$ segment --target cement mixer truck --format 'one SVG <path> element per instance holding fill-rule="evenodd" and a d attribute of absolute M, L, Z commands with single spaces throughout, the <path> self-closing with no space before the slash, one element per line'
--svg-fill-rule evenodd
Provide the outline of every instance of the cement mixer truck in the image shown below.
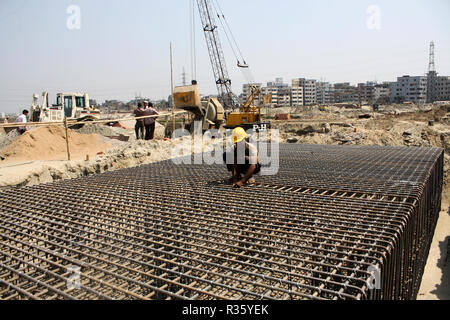
<path fill-rule="evenodd" d="M 197 84 L 186 86 L 180 86 L 175 88 L 173 94 L 174 103 L 176 107 L 190 112 L 194 115 L 192 123 L 188 125 L 188 127 L 192 133 L 194 129 L 194 122 L 197 121 L 201 122 L 202 132 L 212 128 L 218 129 L 222 126 L 224 118 L 224 110 L 220 102 L 215 98 L 201 99 Z"/>

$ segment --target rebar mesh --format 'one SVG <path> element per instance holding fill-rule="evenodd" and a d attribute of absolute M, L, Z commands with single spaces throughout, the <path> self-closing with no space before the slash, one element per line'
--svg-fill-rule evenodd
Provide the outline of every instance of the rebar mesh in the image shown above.
<path fill-rule="evenodd" d="M 280 145 L 280 169 L 278 175 L 257 177 L 256 183 L 241 189 L 233 189 L 221 182 L 229 176 L 223 165 L 176 165 L 168 161 L 76 179 L 0 192 L 0 299 L 412 299 L 416 297 L 440 207 L 443 174 L 443 149 L 389 147 Z M 374 290 L 367 281 L 373 279 L 372 266 L 381 271 Z M 80 267 L 79 281 L 75 287 L 70 285 L 77 275 L 72 267 Z"/>

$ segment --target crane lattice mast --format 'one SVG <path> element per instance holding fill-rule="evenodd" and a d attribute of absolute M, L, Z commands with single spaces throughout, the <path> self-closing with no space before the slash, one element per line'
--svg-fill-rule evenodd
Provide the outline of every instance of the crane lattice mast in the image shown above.
<path fill-rule="evenodd" d="M 219 97 L 225 108 L 234 108 L 233 97 L 231 86 L 231 81 L 228 75 L 224 55 L 220 41 L 214 16 L 213 8 L 209 0 L 197 0 L 200 17 L 206 40 L 214 75 Z"/>

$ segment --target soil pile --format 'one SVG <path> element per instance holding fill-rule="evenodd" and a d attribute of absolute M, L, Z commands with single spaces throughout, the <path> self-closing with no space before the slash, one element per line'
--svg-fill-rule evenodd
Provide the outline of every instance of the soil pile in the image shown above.
<path fill-rule="evenodd" d="M 41 127 L 25 133 L 13 141 L 1 150 L 0 154 L 6 161 L 53 160 L 61 160 L 66 158 L 67 154 L 66 148 L 65 131 L 64 127 L 54 126 L 49 127 Z M 101 141 L 98 135 L 92 134 L 87 135 L 77 133 L 71 130 L 68 131 L 69 139 L 69 146 L 72 158 L 81 157 L 88 155 L 93 156 L 100 152 L 105 152 L 110 145 Z"/>
<path fill-rule="evenodd" d="M 122 141 L 132 141 L 136 140 L 134 127 L 135 121 L 132 121 L 132 126 L 124 125 L 121 122 L 122 127 L 118 127 L 110 126 L 99 124 L 90 124 L 86 125 L 79 129 L 76 129 L 76 132 L 84 134 L 97 134 L 108 138 L 122 136 L 128 137 L 128 139 Z M 164 135 L 165 127 L 156 121 L 155 127 L 154 138 L 157 139 L 163 139 Z"/>
<path fill-rule="evenodd" d="M 19 135 L 18 131 L 17 130 L 13 130 L 8 133 L 7 134 L 3 128 L 1 128 L 3 131 L 0 130 L 0 150 L 4 148 L 17 138 Z"/>
<path fill-rule="evenodd" d="M 96 124 L 88 124 L 79 129 L 75 130 L 79 133 L 84 134 L 98 134 L 107 137 L 112 136 L 116 136 L 120 133 L 117 131 L 125 131 L 124 129 L 120 128 L 114 128 L 106 125 Z M 122 133 L 124 132 L 119 132 Z"/>

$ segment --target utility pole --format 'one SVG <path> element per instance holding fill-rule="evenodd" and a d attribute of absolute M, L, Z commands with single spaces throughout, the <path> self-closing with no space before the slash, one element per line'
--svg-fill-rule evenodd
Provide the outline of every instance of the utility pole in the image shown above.
<path fill-rule="evenodd" d="M 67 117 L 65 117 L 64 120 L 65 132 L 66 148 L 68 161 L 72 160 L 71 159 L 69 144 L 68 124 L 68 122 Z"/>
<path fill-rule="evenodd" d="M 170 60 L 171 78 L 171 98 L 172 116 L 172 136 L 175 130 L 175 120 L 174 103 L 173 92 L 174 88 L 173 83 L 173 66 L 172 49 L 172 42 L 170 42 Z"/>

